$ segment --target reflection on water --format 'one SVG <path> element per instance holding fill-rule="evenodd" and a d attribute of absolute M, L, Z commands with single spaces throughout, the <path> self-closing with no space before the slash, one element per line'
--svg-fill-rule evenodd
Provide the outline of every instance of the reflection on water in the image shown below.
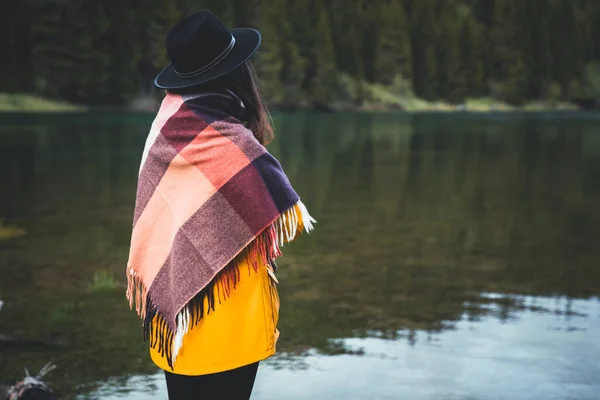
<path fill-rule="evenodd" d="M 277 118 L 279 137 L 271 148 L 320 224 L 315 232 L 289 248 L 280 263 L 281 320 L 280 355 L 262 367 L 254 398 L 404 398 L 491 399 L 500 398 L 591 399 L 598 391 L 600 314 L 597 297 L 600 293 L 599 247 L 600 231 L 600 119 L 592 115 L 490 116 L 361 114 L 335 115 L 293 114 Z M 65 342 L 65 347 L 0 347 L 0 381 L 16 381 L 25 365 L 34 371 L 50 359 L 61 366 L 49 378 L 67 398 L 79 393 L 85 398 L 113 399 L 121 391 L 131 398 L 155 398 L 165 387 L 148 358 L 136 317 L 125 306 L 123 267 L 126 259 L 139 157 L 151 117 L 95 115 L 0 119 L 0 221 L 26 230 L 26 237 L 0 241 L 0 294 L 7 305 L 0 315 L 0 333 Z M 92 278 L 97 271 L 117 279 L 108 283 L 108 290 L 97 290 Z"/>
<path fill-rule="evenodd" d="M 351 355 L 325 356 L 312 351 L 302 357 L 302 368 L 288 368 L 275 360 L 260 367 L 253 398 L 264 400 L 346 399 L 350 400 L 375 399 L 476 399 L 480 400 L 503 399 L 553 400 L 566 399 L 590 400 L 597 399 L 600 387 L 597 377 L 600 372 L 596 354 L 588 350 L 598 348 L 597 338 L 600 333 L 600 319 L 581 316 L 572 317 L 561 315 L 565 299 L 518 297 L 513 299 L 527 308 L 543 307 L 558 313 L 520 312 L 508 324 L 490 315 L 475 323 L 465 315 L 456 325 L 456 329 L 434 337 L 425 332 L 417 332 L 414 338 L 420 345 L 412 347 L 409 341 L 392 341 L 375 337 L 344 339 L 340 341 L 342 345 L 363 355 L 359 357 Z M 136 376 L 123 381 L 110 380 L 97 390 L 81 398 L 101 398 L 105 400 L 148 400 L 165 397 L 166 389 L 162 373 L 148 376 Z M 598 305 L 583 301 L 574 301 L 570 306 L 582 313 L 589 313 Z M 490 306 L 490 314 L 503 312 L 499 306 Z M 583 370 L 582 364 L 591 367 Z"/>

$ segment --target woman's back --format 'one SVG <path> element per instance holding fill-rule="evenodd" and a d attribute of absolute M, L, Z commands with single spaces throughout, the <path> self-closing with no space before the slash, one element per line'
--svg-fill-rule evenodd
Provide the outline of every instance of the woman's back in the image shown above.
<path fill-rule="evenodd" d="M 217 388 L 224 373 L 230 379 L 245 383 L 243 399 L 249 397 L 258 362 L 274 354 L 278 336 L 277 325 L 279 309 L 275 260 L 281 255 L 281 247 L 296 238 L 303 229 L 310 231 L 314 221 L 292 187 L 280 164 L 264 147 L 274 133 L 255 76 L 247 59 L 260 44 L 260 35 L 252 29 L 227 31 L 211 13 L 201 12 L 181 22 L 169 35 L 167 42 L 181 41 L 169 54 L 175 54 L 179 64 L 170 65 L 156 78 L 157 85 L 168 89 L 147 139 L 139 174 L 130 253 L 127 269 L 128 283 L 127 297 L 144 321 L 144 338 L 149 341 L 152 361 L 165 370 L 170 398 L 197 398 L 196 391 L 209 386 Z M 203 35 L 215 35 L 220 38 L 223 49 L 210 49 L 213 55 L 203 58 L 207 65 L 194 67 L 180 58 L 194 51 L 181 49 Z"/>

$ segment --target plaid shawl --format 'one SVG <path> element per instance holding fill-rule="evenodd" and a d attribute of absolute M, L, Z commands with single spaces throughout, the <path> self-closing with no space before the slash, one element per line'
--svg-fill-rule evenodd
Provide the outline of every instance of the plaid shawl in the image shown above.
<path fill-rule="evenodd" d="M 305 230 L 310 231 L 314 221 L 309 215 L 279 164 L 236 117 L 242 110 L 239 100 L 226 94 L 211 93 L 185 96 L 167 94 L 153 123 L 144 149 L 139 177 L 130 253 L 127 268 L 128 284 L 127 297 L 144 321 L 144 338 L 164 356 L 172 368 L 187 331 L 215 307 L 215 301 L 227 298 L 239 280 L 239 262 L 243 257 L 257 271 L 261 264 L 275 269 L 274 259 L 281 255 L 280 246 L 295 237 L 299 219 L 296 210 L 300 210 Z"/>

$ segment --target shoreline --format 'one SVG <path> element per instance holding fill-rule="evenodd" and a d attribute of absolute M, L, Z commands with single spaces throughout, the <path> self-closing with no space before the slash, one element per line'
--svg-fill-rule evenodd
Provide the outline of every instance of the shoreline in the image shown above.
<path fill-rule="evenodd" d="M 274 105 L 270 107 L 271 111 L 276 113 L 287 112 L 323 112 L 328 113 L 351 112 L 394 112 L 411 113 L 432 112 L 449 113 L 453 112 L 476 113 L 484 113 L 488 112 L 501 113 L 546 112 L 583 111 L 599 111 L 600 109 L 594 108 L 581 107 L 574 103 L 562 102 L 551 103 L 539 101 L 532 101 L 517 107 L 489 98 L 469 98 L 462 104 L 452 104 L 445 102 L 430 102 L 417 98 L 402 98 L 396 97 L 393 102 L 382 102 L 372 101 L 357 105 L 347 102 L 340 102 L 327 106 L 321 106 L 299 105 L 295 106 L 283 105 Z M 60 113 L 75 113 L 101 111 L 106 111 L 140 113 L 153 113 L 158 110 L 159 102 L 146 99 L 142 101 L 134 100 L 127 105 L 101 106 L 79 105 L 28 94 L 12 94 L 0 93 L 0 114 L 8 114 L 45 113 L 49 114 Z"/>

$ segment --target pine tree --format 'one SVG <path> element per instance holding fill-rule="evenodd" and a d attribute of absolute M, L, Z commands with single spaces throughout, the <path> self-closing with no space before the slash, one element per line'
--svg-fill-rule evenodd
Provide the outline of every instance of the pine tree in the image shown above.
<path fill-rule="evenodd" d="M 137 94 L 138 88 L 144 85 L 139 72 L 140 63 L 143 59 L 145 27 L 141 22 L 140 16 L 135 7 L 119 7 L 120 0 L 104 0 L 105 7 L 110 24 L 102 50 L 110 55 L 110 62 L 108 68 L 108 77 L 103 97 L 111 101 L 124 102 L 131 99 Z M 143 0 L 135 0 L 134 5 L 139 6 Z M 123 40 L 124 36 L 128 40 Z"/>
<path fill-rule="evenodd" d="M 227 27 L 231 27 L 245 25 L 245 20 L 241 15 L 245 10 L 243 1 L 233 0 L 204 0 L 201 8 L 196 0 L 188 0 L 192 5 L 189 7 L 193 7 L 194 11 L 198 11 L 203 7 L 213 12 Z"/>
<path fill-rule="evenodd" d="M 520 0 L 495 0 L 493 23 L 490 34 L 490 38 L 493 51 L 492 58 L 494 62 L 490 78 L 495 80 L 499 88 L 498 93 L 501 98 L 511 103 L 519 105 L 526 101 L 530 72 L 530 39 L 526 26 L 529 22 L 527 18 L 526 4 Z"/>
<path fill-rule="evenodd" d="M 374 82 L 376 69 L 375 62 L 377 49 L 376 44 L 380 29 L 381 21 L 381 16 L 382 0 L 354 0 L 357 2 L 355 18 L 359 28 L 357 61 L 361 64 L 361 70 L 364 71 L 364 79 L 369 82 Z"/>
<path fill-rule="evenodd" d="M 590 2 L 589 6 L 590 8 L 588 15 L 589 17 L 589 22 L 591 26 L 590 37 L 592 38 L 596 38 L 600 37 L 600 2 Z M 593 40 L 590 55 L 590 59 L 600 59 L 600 40 Z"/>
<path fill-rule="evenodd" d="M 81 101 L 94 98 L 96 102 L 102 102 L 105 98 L 109 76 L 109 67 L 111 60 L 111 54 L 106 45 L 106 35 L 110 26 L 110 22 L 103 3 L 83 1 L 79 2 L 73 1 L 69 3 L 79 7 L 73 10 L 69 17 L 73 21 L 77 20 L 77 33 L 73 32 L 77 38 L 76 43 L 76 64 L 73 68 L 73 75 L 78 78 L 68 84 L 72 94 L 68 97 Z"/>
<path fill-rule="evenodd" d="M 552 53 L 553 17 L 556 13 L 556 0 L 531 0 L 528 4 L 530 17 L 535 23 L 530 25 L 532 40 L 534 44 L 532 56 L 532 68 L 535 72 L 531 74 L 528 97 L 538 98 L 544 96 L 546 90 L 552 84 L 553 80 L 554 59 Z"/>
<path fill-rule="evenodd" d="M 355 0 L 330 0 L 331 18 L 333 38 L 336 51 L 338 70 L 356 77 L 360 75 L 362 80 L 364 74 L 364 70 L 362 60 L 360 60 L 361 34 L 359 23 L 359 18 L 356 12 L 357 5 Z"/>
<path fill-rule="evenodd" d="M 474 97 L 483 96 L 487 93 L 485 78 L 485 29 L 475 18 L 471 10 L 464 18 L 460 33 L 461 54 L 462 66 L 466 82 L 466 95 Z"/>
<path fill-rule="evenodd" d="M 292 20 L 299 16 L 294 15 L 294 9 L 291 2 L 283 0 L 277 0 L 282 2 L 281 7 L 282 12 L 278 16 L 280 24 L 279 34 L 280 36 L 279 44 L 283 63 L 280 78 L 282 82 L 282 91 L 283 104 L 286 106 L 295 106 L 303 104 L 306 98 L 302 85 L 305 80 L 307 61 L 303 56 L 300 49 L 301 43 L 298 38 L 294 33 Z"/>
<path fill-rule="evenodd" d="M 463 97 L 491 93 L 518 105 L 528 99 L 544 97 L 550 88 L 567 99 L 581 95 L 593 65 L 600 60 L 600 41 L 594 39 L 600 34 L 600 2 L 589 0 L 237 0 L 155 0 L 150 8 L 143 0 L 118 1 L 52 0 L 6 0 L 0 20 L 5 40 L 0 43 L 0 51 L 5 57 L 0 72 L 5 81 L 4 91 L 31 91 L 48 96 L 90 103 L 126 102 L 136 95 L 140 87 L 152 86 L 150 75 L 168 62 L 164 46 L 166 35 L 173 24 L 183 16 L 202 9 L 211 9 L 228 27 L 257 26 L 263 34 L 263 45 L 254 60 L 269 99 L 279 105 L 297 106 L 309 100 L 316 104 L 336 100 L 338 81 L 349 83 L 343 92 L 359 105 L 365 99 L 364 82 L 392 83 L 403 77 L 419 96 L 429 99 L 444 98 L 459 102 Z M 145 65 L 144 79 L 140 79 L 139 65 Z"/>
<path fill-rule="evenodd" d="M 326 11 L 322 10 L 319 17 L 316 31 L 317 35 L 320 39 L 320 44 L 315 50 L 315 67 L 315 76 L 312 81 L 311 90 L 311 99 L 313 104 L 321 107 L 330 105 L 335 99 L 337 88 L 337 76 L 334 47 L 330 24 Z"/>
<path fill-rule="evenodd" d="M 440 14 L 439 29 L 439 38 L 437 42 L 437 56 L 438 62 L 441 67 L 438 74 L 438 95 L 447 100 L 456 103 L 462 102 L 466 95 L 466 83 L 467 79 L 462 61 L 460 37 L 461 26 L 463 22 L 462 8 L 454 1 L 446 1 Z"/>
<path fill-rule="evenodd" d="M 558 0 L 556 5 L 553 28 L 561 33 L 553 35 L 554 73 L 555 78 L 560 84 L 564 93 L 568 96 L 571 88 L 572 81 L 580 77 L 583 73 L 587 59 L 587 55 L 591 53 L 592 46 L 590 42 L 591 38 L 590 34 L 592 30 L 587 21 L 589 17 L 586 13 L 587 7 L 585 6 L 587 2 L 582 0 Z"/>
<path fill-rule="evenodd" d="M 411 18 L 410 17 L 413 57 L 413 65 L 414 87 L 416 94 L 430 100 L 434 99 L 438 96 L 437 89 L 438 66 L 436 52 L 437 28 L 434 10 L 436 4 L 436 0 L 419 0 L 412 3 Z"/>
<path fill-rule="evenodd" d="M 27 9 L 30 14 L 30 35 L 32 43 L 31 55 L 32 74 L 35 76 L 35 88 L 36 92 L 46 96 L 59 97 L 64 97 L 63 89 L 66 84 L 67 73 L 66 69 L 72 65 L 71 60 L 64 60 L 60 54 L 66 43 L 66 35 L 60 30 L 61 14 L 66 5 L 64 1 L 58 0 L 52 0 L 42 5 L 31 1 L 27 3 Z"/>
<path fill-rule="evenodd" d="M 28 86 L 29 79 L 26 79 L 27 74 L 31 74 L 31 64 L 27 58 L 28 54 L 28 49 L 21 45 L 25 40 L 24 36 L 27 31 L 27 26 L 25 8 L 23 2 L 18 0 L 7 0 L 3 6 L 3 10 L 0 14 L 0 34 L 3 38 L 0 42 L 0 54 L 4 55 L 3 61 L 0 65 L 0 79 L 2 80 L 5 90 L 10 92 L 20 90 Z"/>
<path fill-rule="evenodd" d="M 181 19 L 183 15 L 179 7 L 171 0 L 157 0 L 149 15 L 147 35 L 144 39 L 149 41 L 149 46 L 146 51 L 149 53 L 146 56 L 153 60 L 155 67 L 159 68 L 168 64 L 169 60 L 165 47 L 165 40 L 171 27 Z"/>
<path fill-rule="evenodd" d="M 322 2 L 318 0 L 306 0 L 304 1 L 294 1 L 286 3 L 286 10 L 289 22 L 288 31 L 289 38 L 288 40 L 296 44 L 297 50 L 305 68 L 301 85 L 302 92 L 309 91 L 316 72 L 317 52 L 322 44 L 323 38 L 319 36 L 318 28 L 319 19 L 322 12 L 327 12 Z"/>
<path fill-rule="evenodd" d="M 256 6 L 257 1 L 253 0 L 230 0 L 232 3 L 233 16 L 233 20 L 230 26 L 235 27 L 251 27 L 255 19 L 255 12 L 258 11 Z"/>
<path fill-rule="evenodd" d="M 283 86 L 281 80 L 281 76 L 283 68 L 283 61 L 282 50 L 283 46 L 282 39 L 279 34 L 280 30 L 278 15 L 283 11 L 283 0 L 261 0 L 261 6 L 262 12 L 260 13 L 261 17 L 257 20 L 262 36 L 262 42 L 261 47 L 254 58 L 254 63 L 266 97 L 269 102 L 280 103 L 283 101 Z"/>
<path fill-rule="evenodd" d="M 31 36 L 34 44 L 32 48 L 32 65 L 36 80 L 36 89 L 43 94 L 78 101 L 84 101 L 88 99 L 97 99 L 107 79 L 107 69 L 109 62 L 109 54 L 100 50 L 104 41 L 104 35 L 110 25 L 101 3 L 79 0 L 51 0 L 42 4 L 31 1 L 32 13 Z M 70 29 L 63 29 L 66 25 Z"/>
<path fill-rule="evenodd" d="M 403 6 L 401 0 L 393 0 L 389 4 L 385 4 L 381 9 L 381 31 L 378 39 L 376 48 L 375 71 L 375 80 L 387 84 L 391 84 L 397 76 L 406 81 L 412 82 L 412 53 L 410 39 L 410 31 L 406 14 Z"/>
<path fill-rule="evenodd" d="M 291 41 L 284 46 L 283 57 L 282 81 L 283 89 L 282 97 L 284 98 L 283 105 L 291 107 L 304 104 L 306 97 L 302 89 L 302 83 L 305 77 L 306 64 L 306 60 L 302 58 L 298 45 Z"/>

